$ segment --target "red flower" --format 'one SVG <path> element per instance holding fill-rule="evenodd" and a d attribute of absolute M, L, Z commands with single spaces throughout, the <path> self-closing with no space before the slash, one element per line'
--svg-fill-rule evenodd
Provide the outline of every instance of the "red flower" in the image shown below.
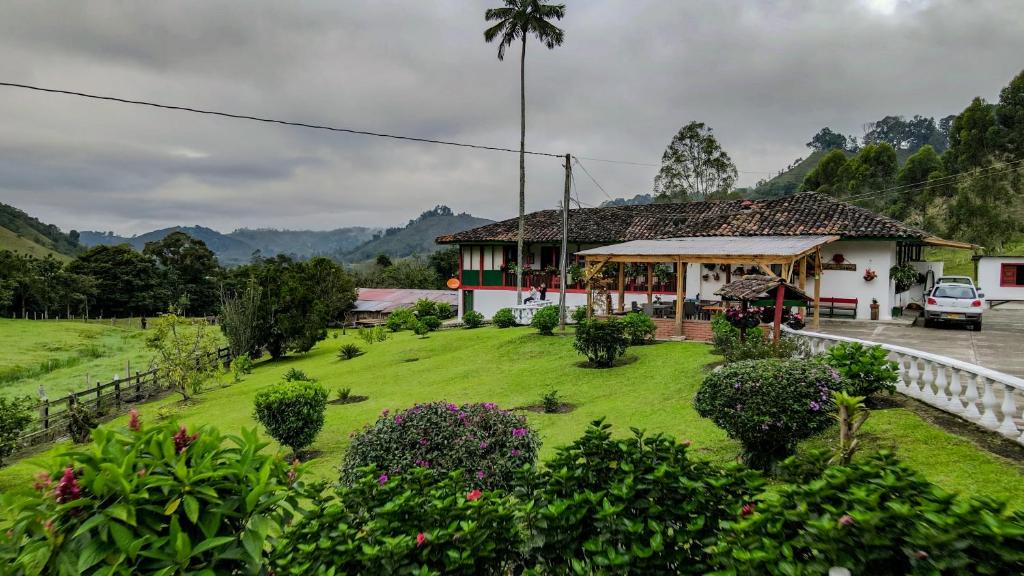
<path fill-rule="evenodd" d="M 854 519 L 849 515 L 843 515 L 838 521 L 839 524 L 843 526 L 849 526 L 855 523 Z"/>
<path fill-rule="evenodd" d="M 466 497 L 468 501 L 476 501 L 482 496 L 482 492 L 477 489 L 468 493 Z"/>
<path fill-rule="evenodd" d="M 426 536 L 423 532 L 419 532 L 416 538 L 416 543 L 417 547 L 419 547 L 423 545 L 426 540 Z"/>
<path fill-rule="evenodd" d="M 743 505 L 741 512 L 741 515 L 744 517 L 751 515 L 754 511 L 755 508 L 753 504 L 748 503 Z"/>
<path fill-rule="evenodd" d="M 198 432 L 188 436 L 185 426 L 181 426 L 178 432 L 174 435 L 173 439 L 176 451 L 179 453 L 183 453 L 191 443 L 195 441 L 199 436 Z"/>
<path fill-rule="evenodd" d="M 57 502 L 61 504 L 73 501 L 79 499 L 81 495 L 81 489 L 74 474 L 74 469 L 69 466 L 66 469 L 54 492 Z"/>
<path fill-rule="evenodd" d="M 129 430 L 135 432 L 139 431 L 141 427 L 139 419 L 139 414 L 137 410 L 133 408 L 129 414 L 129 421 L 128 426 Z"/>

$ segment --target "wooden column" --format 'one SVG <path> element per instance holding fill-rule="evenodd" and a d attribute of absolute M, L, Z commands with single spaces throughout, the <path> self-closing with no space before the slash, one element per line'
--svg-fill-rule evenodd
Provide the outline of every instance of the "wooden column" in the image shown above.
<path fill-rule="evenodd" d="M 774 341 L 778 343 L 781 336 L 781 323 L 785 289 L 784 284 L 779 283 L 776 292 L 773 327 L 774 337 Z"/>
<path fill-rule="evenodd" d="M 803 291 L 805 291 L 806 285 L 807 256 L 805 256 L 798 261 L 799 268 L 798 275 L 798 287 Z M 807 311 L 806 306 L 801 306 L 801 314 L 806 320 L 806 313 Z"/>
<path fill-rule="evenodd" d="M 685 295 L 685 275 L 686 266 L 684 262 L 680 260 L 676 262 L 677 270 L 676 305 L 675 330 L 677 336 L 683 336 L 684 301 Z"/>
<path fill-rule="evenodd" d="M 813 327 L 817 330 L 820 326 L 820 292 L 822 271 L 821 264 L 821 256 L 820 249 L 816 249 L 814 256 L 814 275 L 815 279 L 814 298 L 814 320 Z"/>
<path fill-rule="evenodd" d="M 654 268 L 654 263 L 647 263 L 647 275 L 646 279 L 647 285 L 646 284 L 647 292 L 647 303 L 652 305 L 653 301 L 653 284 L 654 276 L 653 272 Z"/>
<path fill-rule="evenodd" d="M 623 313 L 625 308 L 625 262 L 620 262 L 618 268 L 618 295 L 617 308 L 619 313 Z"/>
<path fill-rule="evenodd" d="M 589 275 L 589 267 L 590 263 L 589 259 L 585 259 L 584 264 L 584 271 L 587 276 L 585 284 L 586 296 L 587 318 L 590 319 L 593 317 L 593 296 L 591 278 Z"/>

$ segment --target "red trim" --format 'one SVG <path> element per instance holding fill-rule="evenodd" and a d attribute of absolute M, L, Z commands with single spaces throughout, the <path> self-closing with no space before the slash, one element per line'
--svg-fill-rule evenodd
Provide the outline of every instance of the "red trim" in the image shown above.
<path fill-rule="evenodd" d="M 1000 268 L 1000 287 L 1008 287 L 1013 288 L 1024 287 L 1024 284 L 1016 284 L 1016 278 L 1020 272 L 1015 268 L 1024 267 L 1024 263 L 1001 263 Z M 1012 278 L 1012 281 L 1008 281 L 1007 278 Z"/>
<path fill-rule="evenodd" d="M 465 247 L 460 245 L 458 268 L 458 272 L 460 283 L 464 283 L 463 272 L 463 263 L 464 253 Z"/>
<path fill-rule="evenodd" d="M 515 287 L 505 286 L 490 286 L 468 285 L 463 285 L 461 289 L 468 290 L 506 290 L 511 292 L 515 292 Z M 587 293 L 586 289 L 571 288 L 567 288 L 566 293 L 578 293 L 583 294 Z M 630 294 L 640 294 L 645 295 L 647 294 L 646 290 L 626 290 L 625 293 Z M 651 293 L 662 295 L 675 295 L 675 291 L 662 291 L 656 290 Z"/>

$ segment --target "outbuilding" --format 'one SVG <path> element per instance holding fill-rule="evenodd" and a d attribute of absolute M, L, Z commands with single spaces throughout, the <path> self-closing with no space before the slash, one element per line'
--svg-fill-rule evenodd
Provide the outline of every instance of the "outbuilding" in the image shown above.
<path fill-rule="evenodd" d="M 1010 302 L 1024 303 L 1024 255 L 1012 256 L 974 256 L 975 274 L 979 291 L 983 292 L 990 307 L 994 307 Z"/>

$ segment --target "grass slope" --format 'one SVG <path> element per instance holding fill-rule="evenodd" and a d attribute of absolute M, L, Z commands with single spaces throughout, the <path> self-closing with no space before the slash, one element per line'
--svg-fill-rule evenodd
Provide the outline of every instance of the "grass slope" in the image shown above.
<path fill-rule="evenodd" d="M 333 479 L 352 432 L 375 420 L 383 409 L 404 408 L 416 402 L 435 400 L 458 402 L 493 401 L 506 408 L 537 404 L 545 391 L 556 389 L 578 408 L 569 414 L 526 414 L 543 439 L 542 459 L 551 456 L 556 447 L 578 438 L 590 421 L 605 416 L 619 435 L 627 435 L 631 426 L 690 440 L 701 457 L 721 462 L 735 458 L 739 446 L 692 408 L 692 399 L 713 356 L 706 345 L 697 343 L 666 343 L 629 349 L 637 361 L 609 370 L 583 369 L 568 337 L 540 337 L 527 328 L 501 330 L 491 327 L 474 330 L 449 330 L 420 339 L 405 331 L 385 342 L 367 346 L 350 335 L 327 339 L 305 355 L 277 362 L 263 362 L 239 384 L 211 388 L 192 406 L 182 406 L 173 396 L 141 407 L 143 420 L 154 420 L 160 411 L 176 411 L 189 427 L 210 423 L 227 432 L 257 426 L 251 417 L 253 396 L 262 388 L 275 385 L 289 368 L 300 368 L 333 389 L 350 386 L 354 395 L 368 395 L 370 400 L 357 404 L 328 406 L 325 426 L 312 448 L 317 454 L 310 467 L 320 477 Z M 1024 494 L 1016 488 L 1024 478 L 1022 467 L 987 452 L 924 421 L 905 409 L 876 410 L 865 426 L 864 455 L 878 448 L 894 449 L 899 456 L 947 488 L 974 494 L 985 494 L 1010 499 L 1016 507 L 1024 506 Z M 46 465 L 65 445 L 0 470 L 0 490 L 26 490 L 37 463 Z M 356 341 L 367 354 L 345 362 L 334 357 L 338 346 Z M 828 445 L 831 435 L 809 441 L 813 445 Z"/>
<path fill-rule="evenodd" d="M 0 225 L 0 250 L 8 250 L 41 258 L 51 255 L 62 261 L 70 260 L 69 256 L 60 253 L 40 243 L 38 243 L 27 237 L 19 234 Z"/>

